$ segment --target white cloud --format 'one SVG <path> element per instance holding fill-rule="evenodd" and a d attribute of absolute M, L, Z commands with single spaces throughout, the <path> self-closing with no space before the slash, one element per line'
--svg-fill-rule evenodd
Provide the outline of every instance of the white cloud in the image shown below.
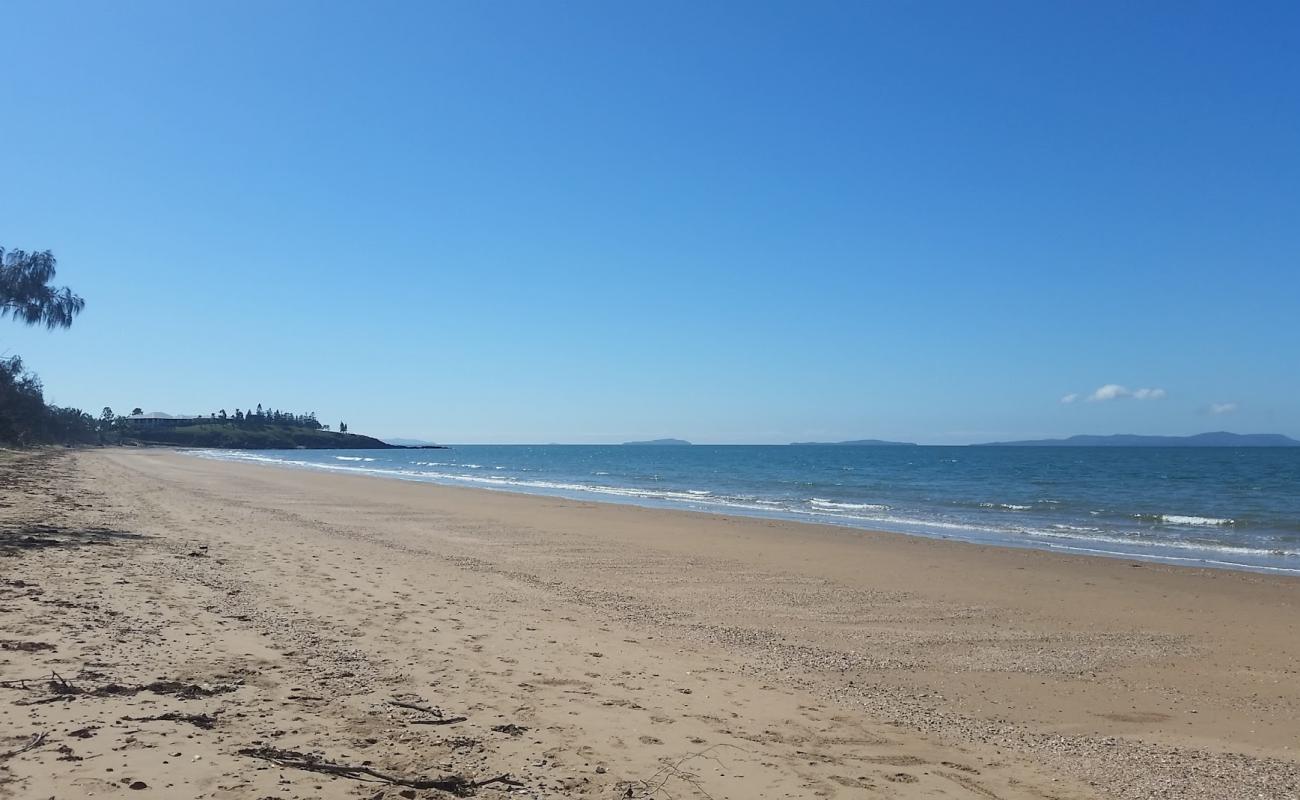
<path fill-rule="evenodd" d="M 1087 399 L 1091 402 L 1102 402 L 1131 396 L 1132 392 L 1124 386 L 1116 384 L 1106 384 L 1095 390 Z"/>
<path fill-rule="evenodd" d="M 1060 398 L 1060 402 L 1064 404 L 1069 404 L 1073 403 L 1078 399 L 1079 395 L 1076 393 L 1070 393 L 1065 395 Z"/>
<path fill-rule="evenodd" d="M 1238 408 L 1238 404 L 1234 402 L 1227 402 L 1223 403 L 1212 403 L 1210 406 L 1210 413 L 1217 415 L 1227 414 L 1235 412 Z"/>
<path fill-rule="evenodd" d="M 1166 390 L 1159 388 L 1142 388 L 1131 390 L 1121 384 L 1107 384 L 1098 388 L 1087 397 L 1088 402 L 1104 402 L 1117 399 L 1130 398 L 1138 400 L 1156 400 L 1165 398 L 1167 394 Z M 1066 395 L 1066 397 L 1074 398 L 1078 395 Z M 1061 402 L 1073 402 L 1067 401 L 1063 397 Z"/>

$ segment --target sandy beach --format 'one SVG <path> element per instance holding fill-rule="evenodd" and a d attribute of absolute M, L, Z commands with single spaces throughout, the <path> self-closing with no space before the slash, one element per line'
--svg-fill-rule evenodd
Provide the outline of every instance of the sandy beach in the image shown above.
<path fill-rule="evenodd" d="M 463 792 L 482 796 L 632 798 L 1296 798 L 1300 792 L 1300 579 L 1009 549 L 784 522 L 636 508 L 206 460 L 164 450 L 111 449 L 17 455 L 0 461 L 4 489 L 0 525 L 0 797 L 315 798 L 446 797 L 443 791 L 394 784 L 369 773 L 301 769 L 324 760 L 404 779 L 456 776 Z"/>

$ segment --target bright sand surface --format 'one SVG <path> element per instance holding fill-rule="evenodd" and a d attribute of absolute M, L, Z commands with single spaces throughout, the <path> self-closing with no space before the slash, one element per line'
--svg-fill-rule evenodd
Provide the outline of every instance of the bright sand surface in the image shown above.
<path fill-rule="evenodd" d="M 1300 795 L 1300 579 L 1007 549 L 793 523 L 618 506 L 206 460 L 161 450 L 103 450 L 13 457 L 0 462 L 0 680 L 39 679 L 0 685 L 0 797 L 390 798 L 448 796 L 272 764 L 239 751 L 272 746 L 403 776 L 491 778 L 506 772 L 522 786 L 485 785 L 478 796 L 637 798 L 1293 798 Z M 458 722 L 392 704 L 393 699 L 440 709 Z M 75 688 L 51 693 L 51 670 Z M 8 756 L 43 732 L 40 746 Z M 206 717 L 141 720 L 173 713 Z"/>

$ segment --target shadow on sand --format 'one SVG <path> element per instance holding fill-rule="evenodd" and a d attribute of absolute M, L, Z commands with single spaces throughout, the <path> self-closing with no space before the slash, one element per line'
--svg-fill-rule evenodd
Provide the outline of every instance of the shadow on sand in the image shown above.
<path fill-rule="evenodd" d="M 81 527 L 25 523 L 27 524 L 0 525 L 0 556 L 19 556 L 25 551 L 49 548 L 72 547 L 91 545 L 112 545 L 120 542 L 145 540 L 144 535 L 103 527 Z"/>

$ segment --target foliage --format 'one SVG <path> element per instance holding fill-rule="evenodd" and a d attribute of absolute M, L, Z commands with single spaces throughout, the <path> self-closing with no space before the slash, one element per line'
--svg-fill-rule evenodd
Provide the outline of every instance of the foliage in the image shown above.
<path fill-rule="evenodd" d="M 246 425 L 212 423 L 142 430 L 129 435 L 145 443 L 165 444 L 188 447 L 209 447 L 239 449 L 291 449 L 300 448 L 323 449 L 384 449 L 392 447 L 381 441 L 369 437 L 278 424 Z"/>
<path fill-rule="evenodd" d="M 93 418 L 79 410 L 46 405 L 42 385 L 36 375 L 26 370 L 20 357 L 14 356 L 0 361 L 0 442 L 22 446 L 44 443 L 74 443 L 94 440 L 96 430 Z M 48 328 L 67 328 L 84 307 L 84 300 L 66 288 L 55 288 L 48 284 L 56 275 L 56 261 L 49 251 L 29 253 L 21 250 L 6 251 L 0 247 L 0 319 L 8 316 L 30 325 L 43 325 Z"/>
<path fill-rule="evenodd" d="M 315 412 L 297 413 L 265 409 L 259 403 L 256 411 L 245 412 L 237 407 L 232 417 L 224 408 L 209 414 L 206 421 L 211 424 L 223 424 L 247 426 L 255 426 L 270 425 L 303 428 L 311 430 L 319 430 L 323 428 L 317 419 Z M 136 415 L 143 413 L 137 407 L 131 414 Z M 128 417 L 124 421 L 130 425 L 132 419 Z"/>
<path fill-rule="evenodd" d="M 50 251 L 28 253 L 22 250 L 5 251 L 0 247 L 0 318 L 11 316 L 29 325 L 43 325 L 49 329 L 70 327 L 73 320 L 84 308 L 84 300 L 65 287 L 57 288 L 48 284 L 56 275 L 57 262 Z"/>
<path fill-rule="evenodd" d="M 44 400 L 40 379 L 25 369 L 21 359 L 15 356 L 7 359 L 0 359 L 0 442 L 23 446 L 47 443 L 85 443 L 98 440 L 95 419 L 81 410 L 47 405 Z"/>

